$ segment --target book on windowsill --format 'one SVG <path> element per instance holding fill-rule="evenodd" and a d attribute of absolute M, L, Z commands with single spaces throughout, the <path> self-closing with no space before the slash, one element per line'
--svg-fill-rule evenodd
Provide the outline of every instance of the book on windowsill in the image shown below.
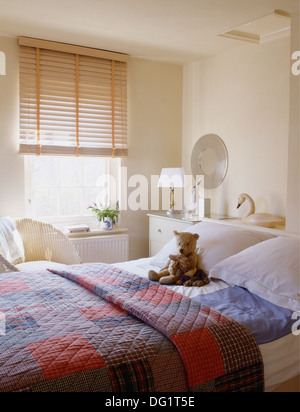
<path fill-rule="evenodd" d="M 90 227 L 87 225 L 83 224 L 79 224 L 79 225 L 68 226 L 67 229 L 69 233 L 88 232 L 90 231 Z"/>

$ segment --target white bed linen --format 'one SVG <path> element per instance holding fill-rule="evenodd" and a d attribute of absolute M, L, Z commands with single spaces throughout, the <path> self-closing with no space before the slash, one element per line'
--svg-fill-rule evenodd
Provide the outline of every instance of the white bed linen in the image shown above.
<path fill-rule="evenodd" d="M 300 349 L 300 337 L 295 335 L 291 334 L 268 344 L 259 345 L 262 355 L 264 363 L 265 375 L 265 391 L 270 392 L 276 389 L 282 383 L 299 375 Z M 191 298 L 201 294 L 208 294 L 231 286 L 220 280 L 213 281 L 208 285 L 201 288 L 177 286 L 170 286 L 171 289 L 186 296 Z M 148 278 L 148 272 L 150 269 L 159 271 L 159 268 L 151 265 L 151 258 L 146 258 L 137 260 L 115 264 L 113 265 L 129 272 Z"/>
<path fill-rule="evenodd" d="M 204 288 L 188 287 L 174 285 L 168 286 L 173 290 L 187 297 L 192 298 L 200 294 L 206 294 L 215 292 L 215 291 L 229 287 L 229 285 L 221 280 L 217 280 L 219 281 L 212 282 Z M 139 260 L 120 263 L 114 265 L 127 271 L 141 276 L 148 279 L 148 274 L 149 270 L 159 271 L 162 270 L 158 267 L 154 266 L 150 263 L 151 259 L 149 258 L 139 259 Z"/>

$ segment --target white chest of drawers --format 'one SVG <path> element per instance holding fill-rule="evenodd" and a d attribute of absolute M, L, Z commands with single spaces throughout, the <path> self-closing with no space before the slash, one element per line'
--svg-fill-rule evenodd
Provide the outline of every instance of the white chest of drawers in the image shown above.
<path fill-rule="evenodd" d="M 183 231 L 187 229 L 192 225 L 197 223 L 201 220 L 187 221 L 183 220 L 183 215 L 179 214 L 172 216 L 167 215 L 163 213 L 152 214 L 148 214 L 149 220 L 149 256 L 151 257 L 157 254 L 161 250 L 163 246 L 173 238 L 174 234 L 173 235 L 174 230 Z"/>

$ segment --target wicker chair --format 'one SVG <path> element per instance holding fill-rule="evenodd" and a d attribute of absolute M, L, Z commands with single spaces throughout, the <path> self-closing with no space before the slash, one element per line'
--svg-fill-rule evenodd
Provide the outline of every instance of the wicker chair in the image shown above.
<path fill-rule="evenodd" d="M 14 220 L 15 227 L 19 233 L 23 243 L 25 259 L 25 263 L 17 264 L 13 264 L 7 260 L 4 256 L 0 254 L 0 273 L 26 270 L 26 262 L 35 262 L 35 268 L 39 269 L 39 262 L 44 263 L 40 265 L 41 270 L 45 268 L 45 260 L 47 267 L 47 262 L 54 262 L 60 264 L 64 264 L 68 265 L 81 263 L 81 259 L 74 246 L 65 234 L 50 224 L 27 218 Z"/>

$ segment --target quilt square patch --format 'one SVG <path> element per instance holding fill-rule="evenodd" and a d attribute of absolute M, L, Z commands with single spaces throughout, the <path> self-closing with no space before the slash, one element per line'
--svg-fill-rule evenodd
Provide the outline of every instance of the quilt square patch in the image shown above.
<path fill-rule="evenodd" d="M 12 293 L 17 293 L 26 291 L 30 291 L 30 289 L 26 283 L 21 279 L 12 279 L 8 280 L 1 280 L 0 283 L 0 295 L 2 295 Z"/>
<path fill-rule="evenodd" d="M 156 285 L 151 285 L 148 289 L 144 289 L 137 292 L 136 292 L 134 296 L 138 296 L 139 297 L 144 301 L 150 302 L 155 305 L 160 305 L 169 304 L 173 302 L 180 301 L 185 298 L 184 297 L 184 296 L 177 293 L 175 293 L 171 290 L 167 288 L 163 288 L 159 285 L 154 284 Z"/>
<path fill-rule="evenodd" d="M 109 369 L 113 390 L 113 391 L 118 392 L 152 392 L 154 389 L 154 384 L 153 379 L 152 372 L 151 368 L 147 359 L 139 359 L 141 360 L 130 362 L 124 363 L 117 366 L 111 366 Z"/>
<path fill-rule="evenodd" d="M 45 380 L 49 380 L 84 371 L 105 367 L 105 363 L 104 360 L 92 345 L 81 335 L 70 335 L 68 336 L 60 336 L 47 339 L 43 341 L 36 342 L 28 345 L 29 350 L 42 371 L 44 376 Z"/>
<path fill-rule="evenodd" d="M 0 353 L 0 374 L 1 392 L 10 391 L 18 391 L 20 387 L 29 387 L 33 384 L 42 380 L 43 376 L 39 367 L 36 363 L 27 347 L 16 347 L 11 345 L 8 349 L 1 346 Z"/>
<path fill-rule="evenodd" d="M 119 307 L 116 306 L 111 304 L 106 304 L 106 305 L 90 307 L 86 308 L 81 308 L 80 307 L 79 312 L 89 320 L 93 321 L 102 320 L 107 317 L 111 318 L 118 317 L 116 318 L 122 317 L 126 317 L 128 316 L 127 312 Z"/>
<path fill-rule="evenodd" d="M 62 289 L 53 290 L 49 289 L 45 289 L 43 290 L 37 290 L 35 293 L 43 300 L 47 302 L 52 302 L 65 299 L 69 299 L 72 297 L 68 294 Z"/>
<path fill-rule="evenodd" d="M 6 320 L 6 333 L 8 333 L 12 330 L 14 329 L 23 330 L 34 328 L 38 328 L 39 326 L 33 317 L 29 315 L 24 315 L 14 318 L 7 317 Z"/>
<path fill-rule="evenodd" d="M 103 277 L 95 276 L 79 276 L 78 279 L 78 283 L 85 287 L 87 289 L 91 291 L 93 291 L 94 287 L 100 284 L 101 286 L 102 284 L 109 285 L 115 284 L 117 285 L 121 285 L 121 282 L 117 281 L 116 280 L 115 278 L 108 275 L 109 276 L 101 276 Z"/>
<path fill-rule="evenodd" d="M 170 337 L 172 341 L 175 344 L 181 355 L 186 368 L 188 372 L 188 377 L 189 387 L 194 387 L 223 375 L 225 373 L 224 368 L 224 361 L 218 345 L 208 328 L 198 329 L 191 332 L 184 333 Z"/>

